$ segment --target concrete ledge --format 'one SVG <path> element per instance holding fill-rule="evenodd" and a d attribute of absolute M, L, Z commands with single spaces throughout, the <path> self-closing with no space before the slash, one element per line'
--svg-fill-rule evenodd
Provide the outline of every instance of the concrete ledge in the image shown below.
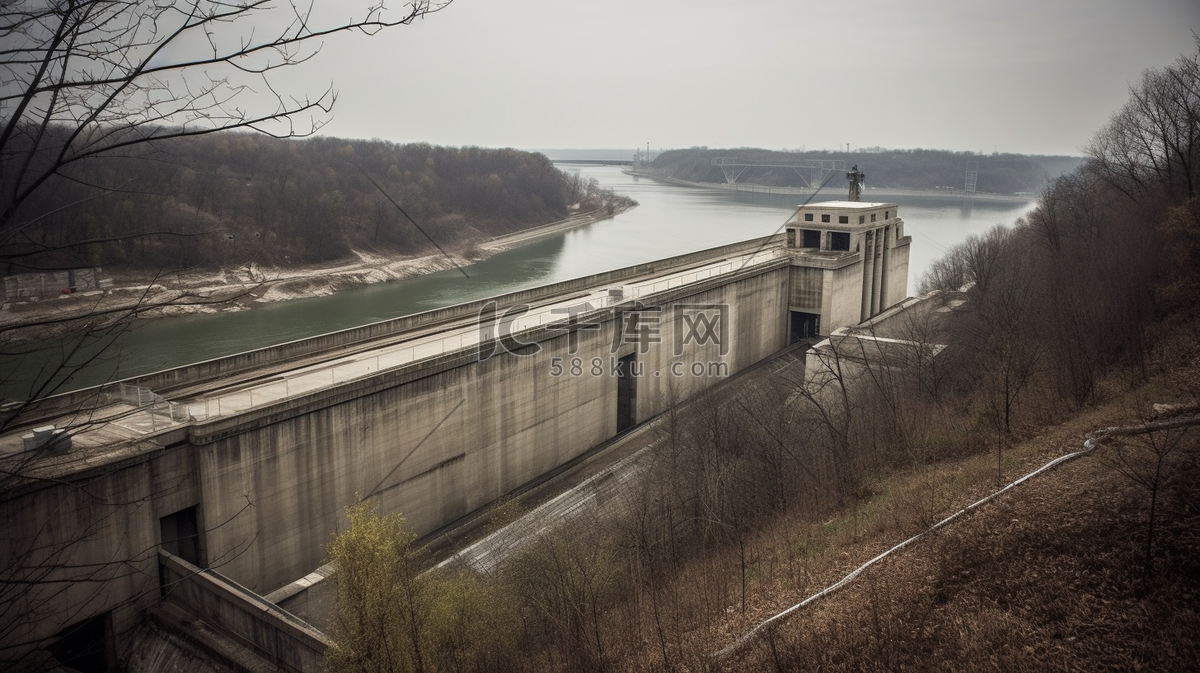
<path fill-rule="evenodd" d="M 316 673 L 320 671 L 324 650 L 332 644 L 329 638 L 316 629 L 250 591 L 211 570 L 203 570 L 160 549 L 159 554 L 160 577 L 166 598 L 199 617 L 207 624 L 250 646 L 258 653 L 282 668 L 299 673 Z"/>

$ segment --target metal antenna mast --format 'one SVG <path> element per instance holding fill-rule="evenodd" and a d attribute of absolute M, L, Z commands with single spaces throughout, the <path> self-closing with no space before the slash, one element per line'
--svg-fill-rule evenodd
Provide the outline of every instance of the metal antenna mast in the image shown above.
<path fill-rule="evenodd" d="M 860 197 L 862 186 L 865 180 L 866 175 L 859 171 L 856 164 L 846 174 L 846 178 L 849 183 L 849 201 L 854 202 L 860 201 Z"/>

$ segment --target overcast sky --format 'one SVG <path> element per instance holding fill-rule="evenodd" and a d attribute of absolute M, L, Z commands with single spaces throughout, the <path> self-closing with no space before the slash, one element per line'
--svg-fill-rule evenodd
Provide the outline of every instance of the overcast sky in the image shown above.
<path fill-rule="evenodd" d="M 937 0 L 826 2 L 789 0 L 456 0 L 439 13 L 373 37 L 345 36 L 328 42 L 317 59 L 288 74 L 294 84 L 332 81 L 340 96 L 326 135 L 440 144 L 548 148 L 711 147 L 824 148 L 873 146 L 1076 155 L 1089 137 L 1126 99 L 1128 87 L 1146 68 L 1163 66 L 1195 48 L 1192 31 L 1200 32 L 1200 3 L 1193 0 Z"/>

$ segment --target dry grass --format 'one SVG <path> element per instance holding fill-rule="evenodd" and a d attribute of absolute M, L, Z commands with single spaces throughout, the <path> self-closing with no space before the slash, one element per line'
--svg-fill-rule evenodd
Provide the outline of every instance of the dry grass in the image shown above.
<path fill-rule="evenodd" d="M 1147 492 L 1110 468 L 1103 454 L 1122 449 L 1116 444 L 1054 470 L 868 570 L 856 583 L 786 622 L 773 637 L 726 664 L 725 670 L 984 670 L 1200 670 L 1200 514 L 1200 459 L 1194 439 L 1175 461 L 1162 499 L 1153 576 L 1144 576 L 1141 552 L 1146 530 Z M 823 557 L 810 563 L 812 582 L 797 592 L 761 588 L 755 620 L 782 608 L 922 526 L 994 487 L 993 459 L 981 456 L 926 471 L 896 476 L 879 485 L 879 494 L 861 511 L 855 528 L 826 529 Z M 1011 450 L 1005 470 L 1012 478 L 1059 454 L 1078 448 L 1085 430 L 1126 420 L 1121 400 L 1057 426 Z M 724 645 L 749 626 L 753 620 L 739 618 L 713 634 Z"/>

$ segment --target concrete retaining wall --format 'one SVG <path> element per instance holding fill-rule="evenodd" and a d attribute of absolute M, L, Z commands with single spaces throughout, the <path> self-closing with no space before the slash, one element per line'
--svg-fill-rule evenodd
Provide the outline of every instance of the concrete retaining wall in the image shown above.
<path fill-rule="evenodd" d="M 285 611 L 255 595 L 213 571 L 200 569 L 161 550 L 158 556 L 160 575 L 166 597 L 203 621 L 249 646 L 265 658 L 285 670 L 300 673 L 319 673 L 324 651 L 332 643 L 324 634 Z"/>
<path fill-rule="evenodd" d="M 85 268 L 78 269 L 42 273 L 22 274 L 4 277 L 3 286 L 6 301 L 15 301 L 33 298 L 52 299 L 58 296 L 65 287 L 75 291 L 88 291 L 101 288 L 100 268 Z"/>

